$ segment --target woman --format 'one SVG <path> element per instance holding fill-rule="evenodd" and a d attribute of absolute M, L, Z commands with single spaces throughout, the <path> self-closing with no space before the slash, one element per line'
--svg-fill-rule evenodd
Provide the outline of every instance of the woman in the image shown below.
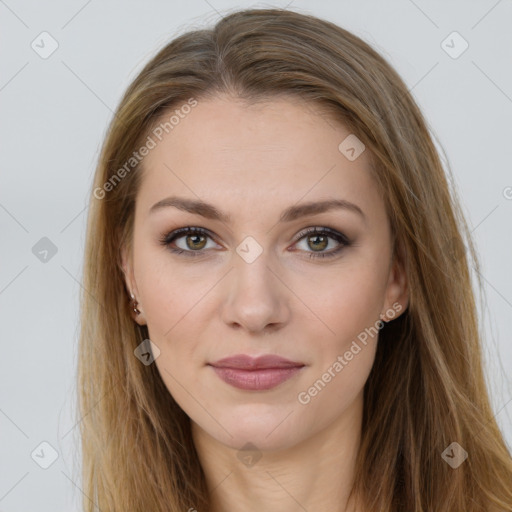
<path fill-rule="evenodd" d="M 381 56 L 356 36 L 324 20 L 283 9 L 237 11 L 220 20 L 213 29 L 189 32 L 170 42 L 147 64 L 127 90 L 107 134 L 94 181 L 87 232 L 79 364 L 80 404 L 85 510 L 136 511 L 328 510 L 333 511 L 503 511 L 512 509 L 512 461 L 491 409 L 483 372 L 478 325 L 468 259 L 478 268 L 476 254 L 454 191 L 450 189 L 425 121 L 400 77 Z"/>

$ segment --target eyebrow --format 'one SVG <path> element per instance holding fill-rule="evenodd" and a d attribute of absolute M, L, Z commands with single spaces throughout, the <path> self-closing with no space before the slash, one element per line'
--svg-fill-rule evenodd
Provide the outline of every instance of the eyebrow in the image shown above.
<path fill-rule="evenodd" d="M 323 213 L 335 209 L 343 209 L 359 214 L 366 223 L 367 219 L 361 208 L 353 203 L 343 199 L 330 199 L 328 200 L 309 202 L 291 206 L 282 212 L 279 223 L 290 222 L 302 217 Z M 218 220 L 224 223 L 229 223 L 232 219 L 230 215 L 221 211 L 213 205 L 203 201 L 172 196 L 163 199 L 154 204 L 149 211 L 150 214 L 167 207 L 174 207 L 192 214 L 196 214 L 209 219 Z"/>

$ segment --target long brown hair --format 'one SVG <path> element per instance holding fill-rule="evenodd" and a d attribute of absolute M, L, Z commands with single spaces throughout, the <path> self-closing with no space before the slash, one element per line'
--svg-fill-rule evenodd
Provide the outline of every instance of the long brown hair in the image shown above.
<path fill-rule="evenodd" d="M 428 127 L 405 84 L 387 61 L 357 36 L 331 23 L 306 14 L 278 9 L 253 9 L 234 12 L 221 19 L 211 30 L 193 30 L 172 40 L 151 59 L 126 91 L 109 126 L 94 179 L 89 208 L 81 306 L 81 328 L 78 365 L 79 413 L 83 468 L 84 511 L 92 512 L 96 505 L 102 511 L 208 512 L 209 500 L 205 480 L 190 433 L 190 420 L 169 394 L 154 364 L 144 366 L 134 355 L 135 348 L 148 337 L 147 327 L 137 325 L 132 318 L 120 257 L 121 246 L 130 246 L 136 197 L 145 161 L 134 154 L 155 135 L 155 126 L 175 110 L 223 92 L 250 101 L 283 95 L 308 100 L 313 107 L 325 110 L 356 134 L 372 155 L 372 172 L 383 194 L 395 238 L 396 255 L 405 263 L 410 292 L 408 310 L 381 329 L 374 365 L 365 386 L 363 426 L 353 491 L 363 510 L 423 512 L 503 511 L 512 509 L 512 459 L 492 412 L 482 365 L 481 342 L 469 264 L 479 270 L 478 258 L 455 192 L 450 186 Z M 442 455 L 456 442 L 469 455 L 456 469 Z"/>

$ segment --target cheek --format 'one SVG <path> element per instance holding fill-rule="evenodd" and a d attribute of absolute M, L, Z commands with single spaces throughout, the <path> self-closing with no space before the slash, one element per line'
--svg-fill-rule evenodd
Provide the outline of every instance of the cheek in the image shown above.
<path fill-rule="evenodd" d="M 377 272 L 367 271 L 341 273 L 335 279 L 331 279 L 329 285 L 330 293 L 318 296 L 315 304 L 311 306 L 324 323 L 314 322 L 327 335 L 314 337 L 314 329 L 309 330 L 308 341 L 314 340 L 314 363 L 311 368 L 307 381 L 303 382 L 297 396 L 303 414 L 310 420 L 330 422 L 349 406 L 362 391 L 370 373 L 374 361 L 380 325 L 379 320 L 383 297 L 382 277 Z"/>
<path fill-rule="evenodd" d="M 216 280 L 210 275 L 205 278 L 204 271 L 195 273 L 183 272 L 183 268 L 173 262 L 172 257 L 163 250 L 149 250 L 140 252 L 136 261 L 138 271 L 137 280 L 140 300 L 144 313 L 150 339 L 161 351 L 156 363 L 169 389 L 174 389 L 178 385 L 170 375 L 175 375 L 178 380 L 183 372 L 189 383 L 196 377 L 188 371 L 192 366 L 196 368 L 204 364 L 198 349 L 201 340 L 204 336 L 205 320 L 206 311 L 211 311 L 209 303 L 215 295 L 211 293 Z"/>
<path fill-rule="evenodd" d="M 303 277 L 296 285 L 297 295 L 301 297 L 305 297 L 304 302 L 315 315 L 311 319 L 316 327 L 316 331 L 320 336 L 320 340 L 324 340 L 324 353 L 331 354 L 335 351 L 340 351 L 361 333 L 375 325 L 381 312 L 385 293 L 383 270 L 379 265 L 367 265 L 358 267 L 352 266 L 340 269 L 324 276 L 317 275 L 313 292 L 309 286 L 307 295 Z M 305 312 L 309 313 L 307 308 L 303 308 Z"/>
<path fill-rule="evenodd" d="M 156 273 L 151 279 L 148 275 L 144 285 L 146 290 L 145 307 L 145 313 L 149 336 L 152 342 L 156 344 L 160 351 L 160 356 L 154 361 L 168 391 L 183 409 L 190 413 L 189 409 L 192 399 L 200 388 L 203 362 L 201 349 L 201 340 L 204 335 L 204 324 L 200 317 L 202 309 L 207 301 L 207 293 L 210 288 L 199 284 L 192 286 L 188 283 L 184 283 L 183 277 L 166 275 L 159 277 Z"/>
<path fill-rule="evenodd" d="M 207 293 L 211 285 L 203 278 L 196 278 L 181 271 L 179 265 L 173 264 L 172 256 L 163 249 L 158 248 L 157 250 L 140 250 L 135 266 L 140 302 L 143 308 L 149 330 L 159 337 L 167 335 L 171 338 L 178 322 L 187 322 L 188 315 Z"/>

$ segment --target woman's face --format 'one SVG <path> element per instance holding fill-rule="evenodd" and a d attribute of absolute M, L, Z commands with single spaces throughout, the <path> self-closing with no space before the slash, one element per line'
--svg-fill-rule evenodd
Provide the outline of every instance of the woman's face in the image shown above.
<path fill-rule="evenodd" d="M 132 254 L 122 253 L 127 282 L 139 304 L 138 323 L 147 324 L 150 338 L 160 351 L 154 362 L 171 395 L 191 419 L 194 428 L 231 447 L 240 448 L 249 443 L 262 450 L 292 447 L 337 421 L 348 421 L 357 404 L 362 404 L 362 391 L 373 363 L 381 314 L 396 318 L 406 306 L 406 287 L 403 269 L 391 261 L 391 232 L 383 201 L 369 173 L 369 154 L 343 126 L 315 113 L 315 105 L 299 103 L 296 99 L 277 99 L 251 106 L 230 97 L 199 101 L 193 108 L 183 108 L 178 122 L 160 136 L 143 161 L 144 176 L 136 201 Z M 220 359 L 242 355 L 254 358 L 271 354 L 293 362 L 260 360 L 262 368 L 238 368 L 244 359 L 237 358 L 220 368 Z M 202 229 L 201 233 L 173 232 L 189 227 Z M 326 201 L 340 202 L 329 209 L 323 206 Z"/>

